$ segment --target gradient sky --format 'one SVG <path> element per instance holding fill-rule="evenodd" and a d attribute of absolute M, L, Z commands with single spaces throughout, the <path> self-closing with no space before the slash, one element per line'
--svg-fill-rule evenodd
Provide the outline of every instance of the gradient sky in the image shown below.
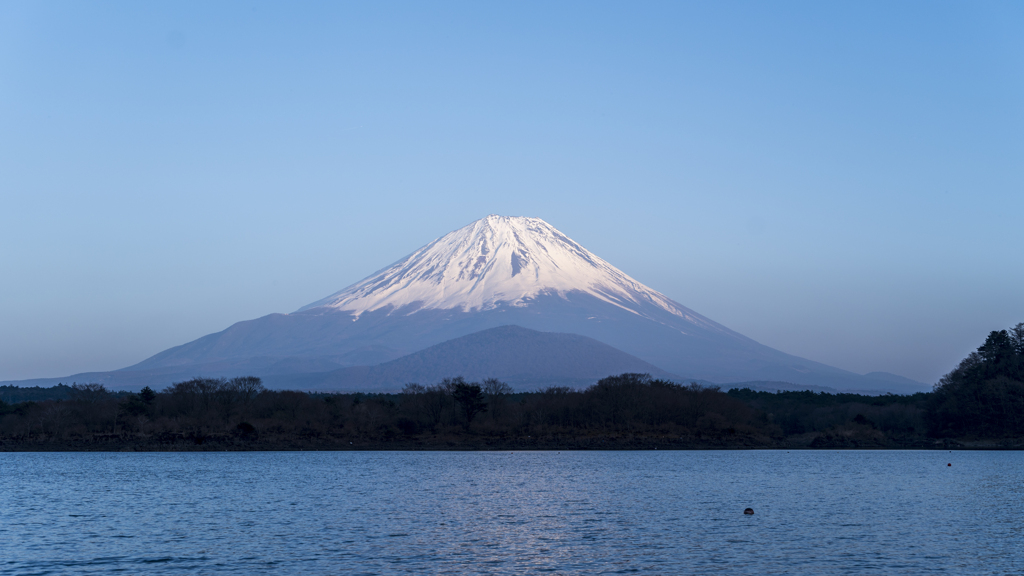
<path fill-rule="evenodd" d="M 776 349 L 857 372 L 884 370 L 932 383 L 994 330 L 1024 321 L 1024 5 L 1018 2 L 432 2 L 6 2 L 0 3 L 0 381 L 116 369 L 245 319 L 297 309 L 367 276 L 440 235 L 491 213 L 540 217 L 633 277 L 702 314 Z"/>

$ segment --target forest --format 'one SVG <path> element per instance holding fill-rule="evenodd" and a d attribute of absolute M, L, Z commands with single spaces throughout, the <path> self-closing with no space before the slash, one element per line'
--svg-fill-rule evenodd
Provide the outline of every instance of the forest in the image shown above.
<path fill-rule="evenodd" d="M 46 388 L 0 387 L 0 450 L 123 450 L 556 449 L 836 448 L 1024 448 L 1024 323 L 1011 329 L 992 332 L 981 347 L 940 380 L 932 392 L 906 396 L 754 391 L 669 382 L 638 373 L 610 376 L 583 390 L 556 387 L 534 392 L 517 392 L 496 378 L 473 383 L 456 376 L 431 385 L 409 384 L 397 394 L 315 393 L 267 390 L 257 376 L 226 379 L 194 378 L 156 391 L 145 387 L 139 393 L 111 392 L 98 383 Z"/>

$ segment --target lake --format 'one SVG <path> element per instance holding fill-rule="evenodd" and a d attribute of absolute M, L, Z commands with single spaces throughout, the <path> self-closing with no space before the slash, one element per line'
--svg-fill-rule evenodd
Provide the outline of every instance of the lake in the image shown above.
<path fill-rule="evenodd" d="M 866 451 L 647 451 L 641 452 L 369 452 L 185 453 L 0 453 L 0 574 L 305 574 L 671 574 L 694 573 L 763 574 L 1003 574 L 1024 572 L 1024 452 Z"/>

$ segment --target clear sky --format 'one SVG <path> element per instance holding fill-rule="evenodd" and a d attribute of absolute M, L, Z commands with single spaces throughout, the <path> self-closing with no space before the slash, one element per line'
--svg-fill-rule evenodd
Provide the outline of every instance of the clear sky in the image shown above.
<path fill-rule="evenodd" d="M 883 370 L 932 383 L 993 331 L 1024 320 L 1024 2 L 357 2 L 59 2 L 6 0 L 0 4 L 0 380 L 116 369 L 244 319 L 294 310 L 351 284 L 449 231 L 491 213 L 541 217 L 631 276 L 702 314 L 777 349 L 860 373 Z"/>

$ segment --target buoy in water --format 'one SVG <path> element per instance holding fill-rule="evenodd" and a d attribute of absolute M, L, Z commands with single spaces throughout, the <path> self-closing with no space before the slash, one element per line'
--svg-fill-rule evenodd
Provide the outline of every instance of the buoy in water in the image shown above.
<path fill-rule="evenodd" d="M 743 513 L 746 515 L 752 515 L 754 514 L 754 510 L 751 508 L 746 508 Z"/>
<path fill-rule="evenodd" d="M 951 467 L 951 463 L 948 463 L 947 466 L 950 467 Z"/>

